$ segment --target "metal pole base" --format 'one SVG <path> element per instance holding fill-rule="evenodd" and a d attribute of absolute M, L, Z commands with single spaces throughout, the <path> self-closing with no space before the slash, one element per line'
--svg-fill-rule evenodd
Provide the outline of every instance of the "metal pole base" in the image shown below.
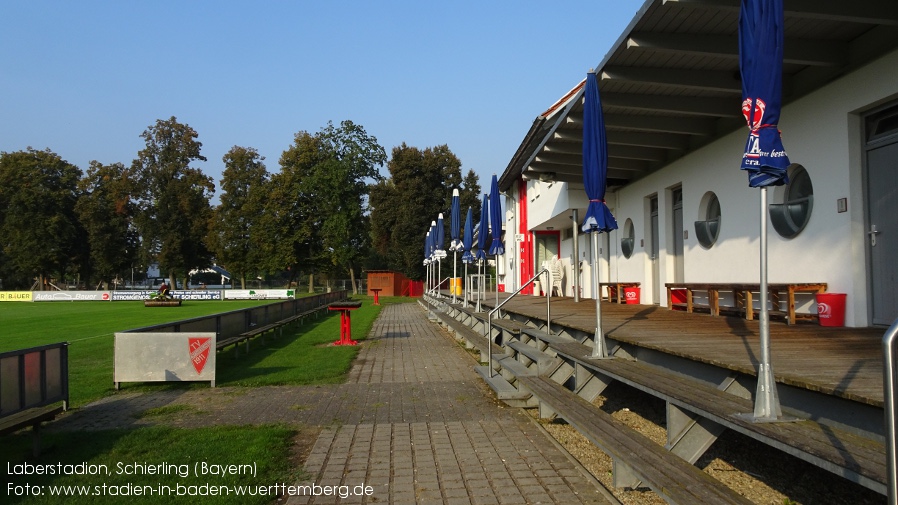
<path fill-rule="evenodd" d="M 793 422 L 801 420 L 790 416 L 783 416 L 778 398 L 775 380 L 770 366 L 761 364 L 759 368 L 758 381 L 755 398 L 754 412 L 750 413 L 736 414 L 736 417 L 754 423 L 785 422 Z"/>

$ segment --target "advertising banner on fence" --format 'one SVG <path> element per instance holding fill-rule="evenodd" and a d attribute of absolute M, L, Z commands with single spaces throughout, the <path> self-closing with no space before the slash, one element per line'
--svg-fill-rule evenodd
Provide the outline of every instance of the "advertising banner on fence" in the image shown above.
<path fill-rule="evenodd" d="M 171 295 L 174 299 L 189 300 L 222 300 L 222 292 L 215 290 L 172 290 Z M 143 290 L 141 291 L 114 291 L 112 294 L 112 301 L 140 301 L 149 299 L 154 294 L 158 292 L 155 290 Z"/>
<path fill-rule="evenodd" d="M 107 291 L 36 291 L 32 293 L 32 298 L 34 302 L 55 301 L 111 301 L 111 292 Z"/>
<path fill-rule="evenodd" d="M 293 299 L 295 296 L 295 290 L 280 289 L 256 289 L 252 290 L 226 290 L 224 296 L 225 299 Z"/>
<path fill-rule="evenodd" d="M 114 382 L 117 389 L 120 382 L 199 381 L 209 381 L 215 387 L 216 353 L 216 332 L 192 332 L 174 333 L 134 332 L 136 333 L 115 333 L 114 356 Z"/>
<path fill-rule="evenodd" d="M 24 302 L 28 302 L 32 301 L 32 292 L 28 291 L 0 291 L 0 302 L 17 301 Z"/>

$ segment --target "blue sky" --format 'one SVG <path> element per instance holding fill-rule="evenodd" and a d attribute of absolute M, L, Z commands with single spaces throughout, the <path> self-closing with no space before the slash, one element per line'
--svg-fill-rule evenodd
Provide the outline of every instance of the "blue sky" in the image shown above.
<path fill-rule="evenodd" d="M 218 1 L 137 2 L 125 1 L 3 1 L 0 10 L 0 151 L 48 148 L 85 171 L 91 160 L 129 165 L 143 145 L 140 134 L 157 120 L 173 116 L 197 130 L 207 162 L 195 164 L 219 183 L 223 155 L 234 145 L 257 148 L 271 173 L 278 171 L 278 158 L 299 131 L 317 132 L 330 121 L 350 120 L 363 126 L 389 152 L 402 143 L 421 148 L 445 144 L 461 159 L 463 172 L 474 168 L 486 190 L 491 174 L 501 174 L 535 118 L 578 83 L 589 69 L 598 65 L 642 5 L 643 0 L 527 1 L 274 1 L 252 2 Z"/>

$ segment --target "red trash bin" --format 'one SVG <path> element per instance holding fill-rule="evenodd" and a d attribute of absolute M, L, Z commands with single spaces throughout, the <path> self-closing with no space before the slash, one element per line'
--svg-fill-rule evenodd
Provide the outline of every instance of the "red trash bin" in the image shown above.
<path fill-rule="evenodd" d="M 672 306 L 670 308 L 673 310 L 686 310 L 687 298 L 687 289 L 671 289 L 671 302 Z"/>
<path fill-rule="evenodd" d="M 843 293 L 819 293 L 816 295 L 817 305 L 817 312 L 820 326 L 835 327 L 844 327 L 846 300 L 847 295 Z"/>
<path fill-rule="evenodd" d="M 640 287 L 625 287 L 623 290 L 626 304 L 640 304 Z"/>

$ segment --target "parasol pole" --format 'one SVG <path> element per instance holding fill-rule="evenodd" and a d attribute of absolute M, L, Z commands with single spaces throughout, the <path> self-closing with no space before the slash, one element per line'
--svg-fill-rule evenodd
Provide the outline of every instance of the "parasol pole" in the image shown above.
<path fill-rule="evenodd" d="M 599 266 L 598 231 L 597 226 L 593 226 L 592 230 L 593 242 L 593 274 L 595 289 L 594 293 L 596 308 L 596 329 L 592 358 L 604 358 L 608 357 L 602 328 L 601 307 L 601 298 L 599 274 Z"/>
<path fill-rule="evenodd" d="M 457 301 L 456 296 L 456 291 L 458 288 L 457 284 L 453 287 L 453 283 L 457 283 L 457 250 L 453 249 L 453 277 L 450 283 L 450 288 L 452 296 L 452 302 L 454 305 Z"/>
<path fill-rule="evenodd" d="M 759 316 L 760 330 L 760 345 L 761 349 L 754 413 L 755 420 L 775 420 L 783 416 L 778 398 L 774 376 L 771 366 L 768 297 L 768 279 L 767 220 L 765 211 L 767 207 L 767 186 L 761 188 L 760 195 L 760 231 L 759 235 L 760 263 L 760 312 Z"/>
<path fill-rule="evenodd" d="M 476 312 L 481 312 L 481 301 L 483 289 L 482 283 L 483 279 L 482 270 L 484 259 L 478 259 L 478 276 L 477 299 Z"/>
<path fill-rule="evenodd" d="M 467 272 L 468 270 L 468 263 L 464 261 L 464 289 L 463 293 L 464 307 L 467 308 L 468 306 L 468 289 L 469 281 Z"/>
<path fill-rule="evenodd" d="M 574 303 L 580 303 L 580 271 L 579 248 L 579 226 L 578 209 L 572 209 L 572 220 L 574 224 L 573 229 L 573 252 L 574 260 L 572 263 L 572 274 L 574 286 Z"/>

